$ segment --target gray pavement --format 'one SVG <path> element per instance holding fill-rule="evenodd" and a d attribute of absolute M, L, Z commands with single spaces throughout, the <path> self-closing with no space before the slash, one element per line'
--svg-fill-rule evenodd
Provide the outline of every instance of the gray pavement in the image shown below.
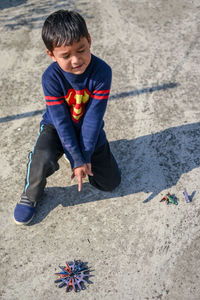
<path fill-rule="evenodd" d="M 87 0 L 83 1 L 27 0 L 0 0 L 0 84 L 1 94 L 0 127 L 1 152 L 0 159 L 0 178 L 1 182 L 0 205 L 1 234 L 0 241 L 0 299 L 5 300 L 84 299 L 91 300 L 101 299 L 136 300 L 162 299 L 167 300 L 200 300 L 200 251 L 200 226 L 199 222 L 200 210 L 199 172 L 200 168 L 200 103 L 199 99 L 200 87 L 199 81 L 200 77 L 200 9 L 199 0 L 190 1 L 184 0 Z M 44 198 L 39 205 L 36 217 L 28 227 L 17 227 L 12 220 L 13 210 L 23 188 L 28 154 L 34 145 L 45 104 L 41 84 L 41 75 L 50 62 L 45 53 L 45 49 L 41 40 L 41 26 L 46 16 L 60 8 L 75 9 L 82 13 L 86 20 L 92 37 L 92 52 L 107 61 L 113 69 L 113 80 L 111 96 L 105 118 L 105 128 L 113 150 L 122 171 L 122 184 L 112 193 L 105 193 L 98 191 L 85 182 L 82 193 L 78 193 L 76 181 L 71 182 L 71 173 L 69 164 L 61 157 L 59 171 L 49 178 Z M 93 283 L 78 295 L 73 292 L 66 294 L 64 288 L 60 289 L 54 284 L 59 265 L 64 265 L 66 260 L 80 259 L 93 268 Z M 168 192 L 176 196 L 179 202 L 177 206 L 160 203 L 160 199 Z M 186 203 L 183 193 L 185 187 L 192 199 L 192 203 Z"/>

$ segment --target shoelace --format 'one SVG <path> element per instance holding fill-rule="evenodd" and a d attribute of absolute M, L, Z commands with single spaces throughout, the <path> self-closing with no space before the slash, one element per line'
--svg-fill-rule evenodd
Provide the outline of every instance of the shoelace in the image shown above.
<path fill-rule="evenodd" d="M 19 204 L 28 205 L 26 206 L 35 207 L 36 206 L 36 202 L 33 202 L 28 199 L 27 196 L 22 196 L 20 201 Z"/>

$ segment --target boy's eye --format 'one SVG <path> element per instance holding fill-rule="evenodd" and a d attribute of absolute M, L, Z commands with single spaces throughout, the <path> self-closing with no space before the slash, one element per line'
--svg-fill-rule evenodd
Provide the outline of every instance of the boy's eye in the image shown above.
<path fill-rule="evenodd" d="M 86 50 L 84 49 L 82 49 L 78 51 L 78 53 L 82 53 Z"/>
<path fill-rule="evenodd" d="M 63 59 L 68 59 L 69 57 L 69 55 L 65 55 L 64 57 L 63 55 Z"/>

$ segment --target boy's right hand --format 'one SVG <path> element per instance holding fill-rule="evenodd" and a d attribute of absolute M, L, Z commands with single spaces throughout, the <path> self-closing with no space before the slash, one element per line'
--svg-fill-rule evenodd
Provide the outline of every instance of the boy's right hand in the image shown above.
<path fill-rule="evenodd" d="M 93 176 L 93 174 L 91 170 L 91 163 L 87 163 L 89 164 L 84 164 L 74 169 L 73 168 L 73 173 L 71 177 L 73 179 L 75 177 L 77 177 L 78 183 L 78 191 L 80 192 L 82 188 L 82 178 L 84 178 L 88 175 Z"/>

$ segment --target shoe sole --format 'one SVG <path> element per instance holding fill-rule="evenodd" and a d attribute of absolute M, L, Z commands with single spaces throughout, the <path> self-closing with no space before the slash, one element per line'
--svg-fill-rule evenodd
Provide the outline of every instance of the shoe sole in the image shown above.
<path fill-rule="evenodd" d="M 17 220 L 13 217 L 15 224 L 20 225 L 26 225 L 30 223 L 34 217 L 35 214 L 34 214 L 31 219 L 26 222 L 21 222 L 15 221 Z"/>

